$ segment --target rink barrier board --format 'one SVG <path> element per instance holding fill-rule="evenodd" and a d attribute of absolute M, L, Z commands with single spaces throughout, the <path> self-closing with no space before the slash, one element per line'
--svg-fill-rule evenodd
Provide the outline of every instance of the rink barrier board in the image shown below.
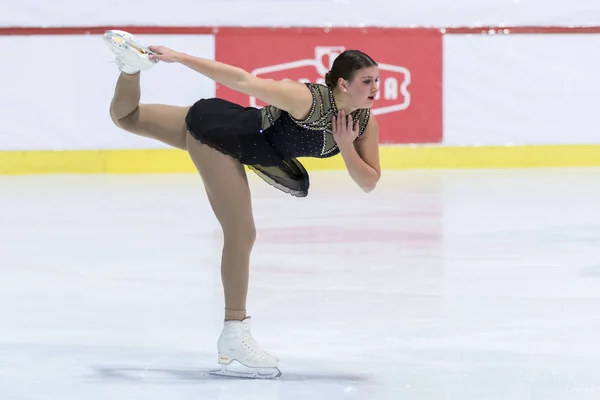
<path fill-rule="evenodd" d="M 600 145 L 472 146 L 437 145 L 406 145 L 382 146 L 380 151 L 382 168 L 388 169 L 439 168 L 511 168 L 536 167 L 600 166 Z M 130 150 L 0 151 L 0 175 L 11 175 L 50 173 L 177 173 L 196 172 L 186 153 L 179 150 L 162 149 L 150 150 Z M 175 34 L 216 34 L 220 27 L 98 26 L 94 27 L 72 27 L 26 28 L 14 27 L 0 28 L 0 35 L 99 35 L 108 29 L 123 29 L 136 34 L 148 33 Z M 454 35 L 577 34 L 600 33 L 600 26 L 514 26 L 510 27 L 484 26 L 438 28 L 443 35 Z M 343 160 L 338 156 L 331 159 L 300 159 L 309 170 L 336 170 L 345 168 Z M 270 32 L 279 29 L 290 29 L 273 27 L 263 29 Z M 423 29 L 418 28 L 390 28 L 397 30 Z M 298 27 L 297 29 L 316 29 L 313 27 Z"/>
<path fill-rule="evenodd" d="M 560 167 L 585 167 L 600 166 L 600 145 L 543 145 L 538 146 L 492 146 L 476 147 L 470 146 L 460 147 L 438 146 L 380 146 L 380 161 L 383 170 L 422 169 L 497 168 Z M 0 175 L 51 174 L 95 174 L 99 173 L 114 174 L 179 173 L 192 173 L 196 170 L 187 153 L 177 149 L 157 149 L 139 150 L 130 150 L 24 151 L 8 151 L 0 152 Z M 339 155 L 329 159 L 299 158 L 309 171 L 326 170 L 344 170 L 345 166 L 343 158 Z"/>

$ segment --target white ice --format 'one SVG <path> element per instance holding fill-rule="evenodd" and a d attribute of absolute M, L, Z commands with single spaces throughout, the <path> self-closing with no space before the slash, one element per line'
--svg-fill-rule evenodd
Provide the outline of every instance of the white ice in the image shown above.
<path fill-rule="evenodd" d="M 258 343 L 281 358 L 282 377 L 275 381 L 251 381 L 212 377 L 207 372 L 217 367 L 216 341 L 222 325 L 223 307 L 219 268 L 221 235 L 197 175 L 107 176 L 29 176 L 0 178 L 0 400 L 194 400 L 399 399 L 438 400 L 598 400 L 600 391 L 600 169 L 535 169 L 531 170 L 430 171 L 387 171 L 375 192 L 364 195 L 344 172 L 313 172 L 310 195 L 302 200 L 283 194 L 250 174 L 258 237 L 253 255 L 249 309 Z"/>

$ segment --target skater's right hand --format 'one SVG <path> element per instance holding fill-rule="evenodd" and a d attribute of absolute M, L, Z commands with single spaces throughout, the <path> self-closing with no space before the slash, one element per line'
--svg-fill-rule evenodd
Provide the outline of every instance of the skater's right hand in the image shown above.
<path fill-rule="evenodd" d="M 332 134 L 335 141 L 340 149 L 341 150 L 347 147 L 353 147 L 355 139 L 358 137 L 358 121 L 354 122 L 351 115 L 347 115 L 345 111 L 341 110 L 338 114 L 333 117 L 332 122 Z"/>
<path fill-rule="evenodd" d="M 182 54 L 164 46 L 150 46 L 147 48 L 156 54 L 149 54 L 149 59 L 154 60 L 159 60 L 164 62 L 171 63 L 177 62 L 178 57 Z"/>

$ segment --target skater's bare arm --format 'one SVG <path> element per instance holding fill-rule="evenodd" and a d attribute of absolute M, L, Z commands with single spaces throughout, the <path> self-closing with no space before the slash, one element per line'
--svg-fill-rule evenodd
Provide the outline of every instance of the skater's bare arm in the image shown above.
<path fill-rule="evenodd" d="M 240 68 L 213 60 L 205 59 L 174 51 L 162 46 L 150 46 L 150 49 L 158 54 L 150 57 L 167 62 L 177 62 L 200 73 L 210 79 L 239 92 L 255 97 L 260 100 L 290 113 L 294 117 L 298 119 L 304 119 L 312 106 L 312 95 L 305 85 L 295 81 L 282 81 L 259 78 Z"/>
<path fill-rule="evenodd" d="M 308 115 L 312 106 L 313 100 L 312 94 L 305 84 L 299 82 L 267 79 L 257 77 L 248 73 L 246 77 L 239 82 L 237 90 L 241 92 L 255 97 L 266 103 L 286 111 L 293 117 L 300 120 L 304 120 Z"/>
<path fill-rule="evenodd" d="M 333 126 L 333 133 L 348 171 L 351 177 L 355 182 L 359 186 L 367 193 L 374 190 L 381 175 L 381 170 L 379 158 L 379 128 L 374 116 L 370 115 L 369 121 L 365 130 L 361 136 L 357 138 L 358 130 L 357 123 L 353 127 L 351 118 L 344 124 L 339 117 L 334 119 Z M 341 118 L 345 119 L 345 115 L 341 112 Z"/>

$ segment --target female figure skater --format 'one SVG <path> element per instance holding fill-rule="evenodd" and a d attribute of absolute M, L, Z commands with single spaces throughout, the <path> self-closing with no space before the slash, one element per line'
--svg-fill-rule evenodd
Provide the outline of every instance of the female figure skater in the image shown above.
<path fill-rule="evenodd" d="M 188 152 L 203 181 L 209 202 L 222 228 L 224 240 L 222 252 L 221 271 L 225 302 L 224 326 L 217 343 L 220 371 L 213 372 L 222 375 L 262 378 L 279 377 L 278 359 L 262 349 L 253 339 L 246 304 L 249 280 L 249 261 L 256 234 L 251 204 L 251 198 L 244 165 L 248 167 L 275 188 L 298 197 L 307 196 L 310 178 L 297 157 L 332 157 L 340 152 L 350 176 L 366 193 L 373 190 L 380 177 L 377 123 L 369 110 L 379 89 L 377 63 L 361 51 L 347 51 L 338 56 L 326 77 L 326 85 L 262 79 L 234 66 L 192 56 L 161 46 L 143 47 L 127 32 L 112 30 L 105 33 L 104 42 L 114 54 L 120 71 L 110 108 L 110 115 L 116 126 L 128 132 L 152 138 Z M 223 85 L 261 100 L 270 105 L 261 109 L 241 106 L 222 99 L 201 99 L 189 107 L 152 104 L 140 104 L 140 71 L 151 69 L 158 61 L 182 64 Z M 226 367 L 235 361 L 245 367 L 245 372 L 232 372 Z"/>

